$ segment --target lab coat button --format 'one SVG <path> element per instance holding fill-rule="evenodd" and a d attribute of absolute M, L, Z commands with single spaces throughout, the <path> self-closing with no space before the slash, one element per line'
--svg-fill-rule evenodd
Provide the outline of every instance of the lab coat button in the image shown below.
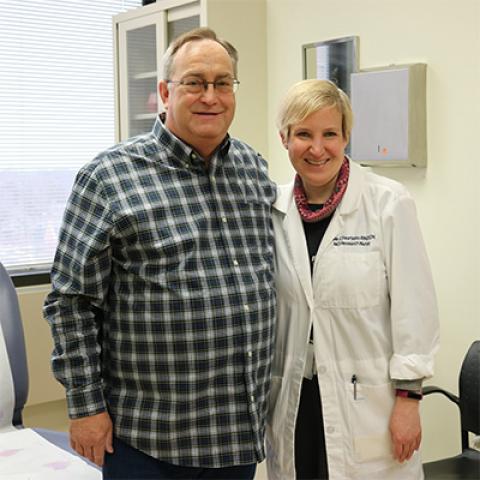
<path fill-rule="evenodd" d="M 333 426 L 329 426 L 328 428 L 327 426 L 327 433 L 331 433 L 330 434 L 334 433 L 335 429 Z"/>
<path fill-rule="evenodd" d="M 327 370 L 325 366 L 321 366 L 319 367 L 318 368 L 318 373 L 321 374 L 325 374 Z"/>

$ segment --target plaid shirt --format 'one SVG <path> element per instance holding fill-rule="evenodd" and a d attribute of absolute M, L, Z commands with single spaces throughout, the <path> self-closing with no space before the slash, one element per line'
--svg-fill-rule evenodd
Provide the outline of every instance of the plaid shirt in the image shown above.
<path fill-rule="evenodd" d="M 108 410 L 113 419 L 115 435 L 134 447 L 158 459 L 182 466 L 221 467 L 253 463 L 264 459 L 263 438 L 274 334 L 275 299 L 273 275 L 273 231 L 269 212 L 275 196 L 275 185 L 269 180 L 265 160 L 244 143 L 228 137 L 212 156 L 207 172 L 204 161 L 190 147 L 177 139 L 157 119 L 152 132 L 111 148 L 82 168 L 77 177 L 66 210 L 52 272 L 52 291 L 47 298 L 44 311 L 51 327 L 55 345 L 52 359 L 54 375 L 66 388 L 69 414 L 73 419 Z"/>

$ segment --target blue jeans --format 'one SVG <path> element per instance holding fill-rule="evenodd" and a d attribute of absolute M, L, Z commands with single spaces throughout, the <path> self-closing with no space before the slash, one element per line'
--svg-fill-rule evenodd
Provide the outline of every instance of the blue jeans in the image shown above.
<path fill-rule="evenodd" d="M 185 479 L 248 480 L 253 480 L 256 470 L 256 464 L 243 465 L 231 467 L 219 468 L 208 468 L 186 467 L 179 466 L 158 460 L 130 446 L 117 438 L 114 438 L 113 443 L 114 453 L 110 454 L 106 453 L 103 468 L 103 480 L 122 480 Z"/>

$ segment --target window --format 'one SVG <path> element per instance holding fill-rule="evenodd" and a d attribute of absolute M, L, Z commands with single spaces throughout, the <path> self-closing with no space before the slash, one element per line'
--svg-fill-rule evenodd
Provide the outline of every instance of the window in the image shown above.
<path fill-rule="evenodd" d="M 96 154 L 114 144 L 114 81 L 112 15 L 141 6 L 141 0 L 33 0 L 26 2 L 0 0 L 0 260 L 11 273 L 28 270 L 39 271 L 48 269 L 52 261 L 63 212 L 76 172 Z"/>

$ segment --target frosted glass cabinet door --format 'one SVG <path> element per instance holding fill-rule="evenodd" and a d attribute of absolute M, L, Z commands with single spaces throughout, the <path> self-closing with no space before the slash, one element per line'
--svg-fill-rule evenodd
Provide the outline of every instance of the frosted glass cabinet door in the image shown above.
<path fill-rule="evenodd" d="M 119 25 L 119 83 L 121 107 L 120 112 L 120 136 L 122 140 L 151 130 L 157 114 L 160 110 L 159 105 L 158 82 L 161 77 L 161 58 L 165 49 L 166 16 L 163 11 L 156 14 L 123 24 Z"/>
<path fill-rule="evenodd" d="M 156 40 L 156 30 L 155 25 L 149 25 L 138 29 L 127 31 L 127 58 L 128 106 L 129 113 L 128 126 L 130 135 L 136 135 L 150 130 L 157 112 L 157 66 L 156 53 L 157 49 Z"/>
<path fill-rule="evenodd" d="M 174 11 L 173 13 L 169 12 L 168 19 L 167 39 L 169 44 L 176 38 L 181 35 L 191 30 L 200 26 L 200 14 L 190 16 L 185 18 L 178 18 Z"/>

